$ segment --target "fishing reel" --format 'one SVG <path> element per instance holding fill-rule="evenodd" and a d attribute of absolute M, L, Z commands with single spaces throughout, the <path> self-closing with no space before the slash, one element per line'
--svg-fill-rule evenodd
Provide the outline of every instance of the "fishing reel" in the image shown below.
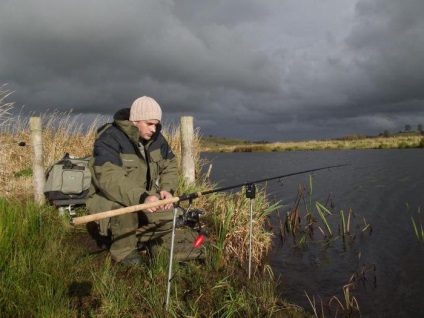
<path fill-rule="evenodd" d="M 205 211 L 199 209 L 195 209 L 191 210 L 190 207 L 185 210 L 183 208 L 179 207 L 179 208 L 183 210 L 182 214 L 177 217 L 176 222 L 176 228 L 187 226 L 193 228 L 193 229 L 197 226 L 201 227 L 200 220 L 200 216 L 206 213 L 205 212 Z"/>

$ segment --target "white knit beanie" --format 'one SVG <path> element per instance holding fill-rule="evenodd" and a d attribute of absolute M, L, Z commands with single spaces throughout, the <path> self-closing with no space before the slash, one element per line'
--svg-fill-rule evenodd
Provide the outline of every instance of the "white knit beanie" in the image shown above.
<path fill-rule="evenodd" d="M 158 103 L 151 97 L 144 96 L 135 100 L 132 105 L 130 110 L 130 114 L 129 121 L 150 120 L 157 120 L 161 121 L 162 112 L 160 107 Z"/>

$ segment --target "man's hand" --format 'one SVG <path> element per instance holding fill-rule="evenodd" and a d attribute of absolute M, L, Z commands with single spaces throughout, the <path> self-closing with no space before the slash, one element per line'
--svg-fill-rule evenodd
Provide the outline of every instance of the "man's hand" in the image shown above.
<path fill-rule="evenodd" d="M 163 190 L 159 192 L 161 200 L 168 199 L 173 197 L 173 195 L 167 191 Z M 169 203 L 165 205 L 164 204 L 164 209 L 171 209 L 173 207 L 173 203 Z"/>
<path fill-rule="evenodd" d="M 168 203 L 168 204 L 150 208 L 143 210 L 147 212 L 153 213 L 160 210 L 164 210 L 172 208 L 173 204 L 172 203 Z M 163 190 L 159 192 L 160 198 L 160 200 L 168 199 L 173 197 L 171 193 L 168 192 Z M 159 201 L 159 199 L 155 196 L 149 196 L 145 199 L 144 203 L 151 203 Z"/>

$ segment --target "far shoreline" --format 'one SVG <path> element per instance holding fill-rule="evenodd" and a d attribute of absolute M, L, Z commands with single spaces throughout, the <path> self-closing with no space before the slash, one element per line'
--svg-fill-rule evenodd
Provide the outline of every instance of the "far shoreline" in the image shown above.
<path fill-rule="evenodd" d="M 339 139 L 325 140 L 294 141 L 286 142 L 255 142 L 239 140 L 235 139 L 207 137 L 200 140 L 200 152 L 228 152 L 273 152 L 292 151 L 315 150 L 341 150 L 364 149 L 397 149 L 420 148 L 424 148 L 424 135 L 417 133 L 404 133 L 393 136 L 385 137 L 381 136 L 375 137 L 347 137 Z"/>

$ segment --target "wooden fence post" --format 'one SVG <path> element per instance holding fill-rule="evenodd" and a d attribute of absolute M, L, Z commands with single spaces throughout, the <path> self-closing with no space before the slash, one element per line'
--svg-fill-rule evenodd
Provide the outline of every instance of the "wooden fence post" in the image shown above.
<path fill-rule="evenodd" d="M 41 205 L 45 203 L 45 197 L 43 192 L 45 181 L 44 169 L 43 158 L 43 152 L 42 133 L 41 122 L 40 117 L 30 117 L 29 123 L 30 127 L 31 136 L 31 140 L 33 151 L 34 156 L 33 161 L 33 178 L 34 194 L 34 198 L 35 202 Z"/>
<path fill-rule="evenodd" d="M 194 151 L 194 138 L 193 117 L 189 116 L 180 117 L 180 126 L 181 144 L 182 166 L 182 172 L 183 176 L 189 183 L 193 183 L 195 180 L 195 174 Z"/>

